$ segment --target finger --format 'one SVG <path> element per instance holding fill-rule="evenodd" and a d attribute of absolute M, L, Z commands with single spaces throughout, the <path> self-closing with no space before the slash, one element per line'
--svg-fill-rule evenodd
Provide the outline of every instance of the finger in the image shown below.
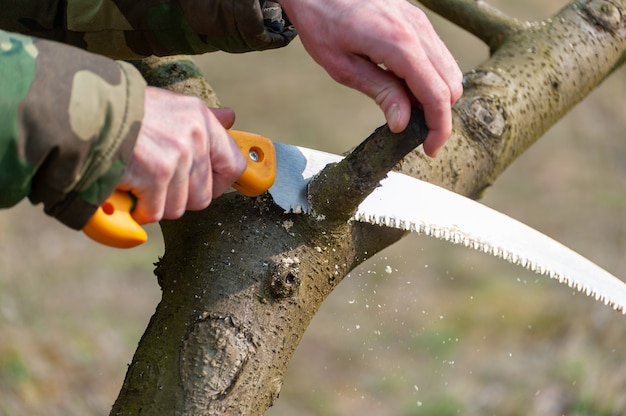
<path fill-rule="evenodd" d="M 426 121 L 429 131 L 424 146 L 425 153 L 432 157 L 436 156 L 447 140 L 451 132 L 452 122 L 451 105 L 459 99 L 462 94 L 462 73 L 451 54 L 433 29 L 427 37 L 421 42 L 422 48 L 407 50 L 404 46 L 408 42 L 400 42 L 394 43 L 395 50 L 382 58 L 389 71 L 404 80 L 411 93 L 420 104 L 424 111 Z"/>
<path fill-rule="evenodd" d="M 416 98 L 422 107 L 425 116 L 425 120 L 429 130 L 426 140 L 424 144 L 424 149 L 427 155 L 434 157 L 443 146 L 451 133 L 452 125 L 451 102 L 452 102 L 451 93 L 447 83 L 430 67 L 423 70 L 422 74 L 411 76 L 406 80 L 409 88 Z"/>
<path fill-rule="evenodd" d="M 211 140 L 211 167 L 213 190 L 212 188 L 213 197 L 216 198 L 222 194 L 239 178 L 246 168 L 246 160 L 242 154 L 237 144 L 230 135 L 225 133 L 221 135 L 215 140 Z"/>
<path fill-rule="evenodd" d="M 391 132 L 402 132 L 408 124 L 410 117 L 411 100 L 407 91 L 407 86 L 424 111 L 426 123 L 429 130 L 424 146 L 425 153 L 433 158 L 438 153 L 445 143 L 451 132 L 451 93 L 447 83 L 440 76 L 433 66 L 414 64 L 408 68 L 414 68 L 414 72 L 400 69 L 396 73 L 393 69 L 408 67 L 395 59 L 390 59 L 387 71 L 381 68 L 370 61 L 359 57 L 352 59 L 335 69 L 334 75 L 329 71 L 332 76 L 343 84 L 361 91 L 375 100 L 384 113 Z M 404 61 L 430 61 L 413 55 L 410 59 L 405 56 Z M 353 75 L 344 77 L 345 72 Z"/>
<path fill-rule="evenodd" d="M 235 119 L 235 113 L 233 109 L 228 107 L 222 107 L 220 108 L 209 108 L 211 112 L 217 119 L 224 128 L 229 129 L 234 125 Z"/>
<path fill-rule="evenodd" d="M 136 205 L 131 214 L 134 219 L 140 224 L 145 224 L 157 222 L 163 217 L 163 208 L 165 204 L 166 195 L 164 188 L 162 192 L 155 194 L 134 192 L 133 194 L 136 198 Z"/>
<path fill-rule="evenodd" d="M 451 110 L 452 94 L 448 83 L 441 76 L 436 67 L 432 65 L 428 57 L 421 51 L 403 55 L 399 53 L 389 57 L 388 67 L 394 74 L 403 79 L 411 93 L 419 103 L 425 113 L 425 120 L 429 130 L 424 146 L 426 154 L 434 157 L 445 143 L 451 132 L 452 122 Z"/>
<path fill-rule="evenodd" d="M 202 169 L 198 166 L 194 167 L 189 177 L 188 186 L 188 192 L 186 206 L 186 210 L 202 210 L 209 206 L 215 195 L 213 193 L 213 176 L 210 168 L 210 164 L 204 163 Z"/>
<path fill-rule="evenodd" d="M 451 133 L 452 129 L 451 112 L 448 103 L 448 107 L 438 107 L 436 106 L 424 107 L 425 120 L 428 127 L 429 131 L 423 146 L 424 152 L 431 157 L 436 157 L 447 141 Z"/>
<path fill-rule="evenodd" d="M 176 219 L 181 217 L 187 209 L 189 196 L 189 179 L 191 166 L 191 162 L 186 162 L 183 157 L 180 161 L 179 167 L 172 178 L 167 187 L 165 202 L 163 210 L 163 219 Z"/>
<path fill-rule="evenodd" d="M 129 184 L 123 184 L 120 182 L 118 189 L 130 192 L 135 198 L 136 202 L 131 214 L 137 223 L 144 224 L 153 223 L 159 221 L 163 216 L 163 208 L 165 204 L 166 196 L 166 188 L 162 187 L 158 188 L 154 187 L 143 187 L 139 184 L 135 185 Z"/>
<path fill-rule="evenodd" d="M 327 68 L 329 75 L 342 84 L 360 91 L 374 100 L 382 110 L 391 131 L 398 133 L 404 130 L 408 124 L 410 118 L 411 102 L 404 83 L 391 72 L 387 71 L 365 58 L 353 55 L 348 57 L 339 58 L 335 60 L 333 65 Z"/>
<path fill-rule="evenodd" d="M 462 96 L 463 90 L 463 74 L 458 64 L 442 40 L 437 36 L 433 41 L 425 44 L 426 52 L 430 59 L 432 65 L 437 71 L 442 80 L 446 83 L 449 89 L 451 100 L 450 104 L 453 105 Z"/>
<path fill-rule="evenodd" d="M 206 144 L 209 150 L 202 152 L 197 152 L 189 179 L 189 191 L 187 205 L 188 210 L 200 210 L 206 208 L 211 203 L 212 199 L 217 197 L 224 193 L 243 172 L 246 162 L 236 142 L 222 129 L 211 129 L 210 138 Z"/>
<path fill-rule="evenodd" d="M 166 198 L 166 186 L 154 186 L 154 183 L 169 182 L 170 178 L 165 169 L 158 170 L 157 176 L 147 179 L 142 168 L 146 163 L 146 160 L 153 159 L 150 146 L 141 148 L 145 151 L 137 154 L 136 154 L 127 166 L 123 175 L 118 185 L 118 189 L 132 193 L 136 199 L 136 203 L 131 213 L 132 217 L 140 224 L 145 224 L 159 221 L 163 215 L 163 209 Z"/>
<path fill-rule="evenodd" d="M 462 93 L 462 73 L 452 54 L 434 29 L 430 20 L 422 10 L 411 4 L 405 3 L 407 10 L 406 15 L 412 16 L 405 21 L 412 26 L 408 33 L 412 33 L 411 39 L 416 39 L 418 44 L 410 49 L 406 49 L 412 42 L 393 42 L 399 50 L 394 52 L 391 56 L 403 60 L 407 63 L 404 67 L 409 70 L 407 74 L 401 74 L 408 77 L 412 73 L 419 73 L 419 67 L 429 70 L 433 69 L 447 86 L 449 91 L 450 104 L 454 104 L 460 97 Z"/>
<path fill-rule="evenodd" d="M 211 169 L 211 163 L 210 140 L 214 140 L 214 137 L 211 137 L 209 131 L 206 131 L 194 146 L 193 161 L 188 179 L 188 189 L 187 204 L 186 208 L 189 210 L 201 210 L 207 207 L 210 203 L 213 197 L 213 181 Z"/>

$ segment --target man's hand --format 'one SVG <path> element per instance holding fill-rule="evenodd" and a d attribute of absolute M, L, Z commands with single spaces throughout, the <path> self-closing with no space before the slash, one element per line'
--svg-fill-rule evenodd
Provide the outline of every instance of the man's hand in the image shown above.
<path fill-rule="evenodd" d="M 244 171 L 246 162 L 236 144 L 224 129 L 232 126 L 235 116 L 231 109 L 210 109 L 198 98 L 176 94 L 169 91 L 148 86 L 145 95 L 145 107 L 142 125 L 130 162 L 117 188 L 132 192 L 138 201 L 132 215 L 140 224 L 158 221 L 163 218 L 174 219 L 183 215 L 186 210 L 198 210 L 206 208 L 212 199 L 222 194 Z"/>
<path fill-rule="evenodd" d="M 278 0 L 294 24 L 308 53 L 337 81 L 364 93 L 376 101 L 383 111 L 390 129 L 395 132 L 403 131 L 409 123 L 411 103 L 416 100 L 425 112 L 426 122 L 430 130 L 424 146 L 425 153 L 435 157 L 451 133 L 451 107 L 462 95 L 462 74 L 453 57 L 435 32 L 426 15 L 418 8 L 403 0 Z"/>

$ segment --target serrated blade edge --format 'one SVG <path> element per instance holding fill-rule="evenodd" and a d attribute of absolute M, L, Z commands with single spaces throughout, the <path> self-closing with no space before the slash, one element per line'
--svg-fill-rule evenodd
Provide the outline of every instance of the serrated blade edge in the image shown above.
<path fill-rule="evenodd" d="M 579 254 L 536 230 L 508 216 L 470 199 L 431 184 L 400 173 L 391 172 L 377 189 L 363 201 L 355 215 L 354 220 L 400 229 L 430 236 L 490 254 L 537 273 L 546 275 L 600 301 L 616 310 L 626 314 L 626 284 L 616 277 Z"/>

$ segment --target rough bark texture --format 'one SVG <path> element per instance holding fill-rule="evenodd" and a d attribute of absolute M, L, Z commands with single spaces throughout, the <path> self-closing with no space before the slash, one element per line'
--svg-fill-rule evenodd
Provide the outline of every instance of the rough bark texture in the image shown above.
<path fill-rule="evenodd" d="M 232 192 L 214 202 L 206 211 L 186 214 L 181 220 L 162 222 L 166 252 L 155 269 L 164 295 L 139 345 L 111 415 L 172 415 L 263 414 L 278 396 L 284 371 L 306 328 L 325 298 L 352 268 L 402 237 L 402 232 L 364 224 L 317 220 L 311 216 L 284 214 L 266 195 L 253 200 Z M 506 19 L 497 13 L 483 14 L 483 7 L 474 7 L 469 21 L 499 21 L 491 26 L 486 42 L 500 45 L 490 59 L 466 75 L 465 95 L 454 108 L 454 133 L 442 154 L 435 161 L 425 157 L 420 150 L 411 153 L 401 164 L 401 171 L 475 198 L 516 158 L 611 72 L 626 48 L 625 26 L 626 0 L 575 1 L 550 20 L 527 25 L 505 25 Z M 454 19 L 453 2 L 438 2 L 451 5 L 436 11 Z M 359 201 L 352 196 L 341 209 L 353 209 Z M 178 77 L 182 67 L 194 71 L 193 65 L 173 63 Z M 319 186 L 331 193 L 332 179 Z M 466 5 L 481 5 L 480 1 L 461 1 Z M 195 95 L 208 96 L 204 91 L 194 91 Z M 361 157 L 376 158 L 376 153 Z"/>
<path fill-rule="evenodd" d="M 324 168 L 311 182 L 308 189 L 313 215 L 322 217 L 329 223 L 343 223 L 352 218 L 358 206 L 378 185 L 391 169 L 395 167 L 406 155 L 423 143 L 428 132 L 426 127 L 423 111 L 414 108 L 409 125 L 403 132 L 396 134 L 392 133 L 386 125 L 377 129 L 363 142 L 356 148 L 340 163 L 331 164 Z"/>

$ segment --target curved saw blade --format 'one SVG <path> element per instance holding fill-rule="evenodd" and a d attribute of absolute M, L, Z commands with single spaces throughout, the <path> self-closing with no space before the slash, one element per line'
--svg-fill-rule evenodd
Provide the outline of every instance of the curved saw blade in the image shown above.
<path fill-rule="evenodd" d="M 400 173 L 391 172 L 381 185 L 361 203 L 355 216 L 354 220 L 415 232 L 472 248 L 504 259 L 514 264 L 553 278 L 606 304 L 626 315 L 626 284 L 619 279 L 582 256 L 547 236 L 520 222 L 475 201 L 442 188 Z M 338 162 L 343 158 L 334 154 L 297 146 L 275 143 L 277 162 L 276 180 L 269 191 L 275 202 L 287 212 L 310 213 L 307 195 L 307 186 L 311 179 L 329 163 Z"/>
<path fill-rule="evenodd" d="M 529 226 L 475 201 L 426 182 L 402 174 L 391 172 L 381 184 L 360 206 L 355 216 L 356 220 L 419 233 L 476 249 L 503 259 L 537 273 L 551 277 L 610 306 L 626 315 L 626 284 L 619 279 L 579 254 Z"/>

